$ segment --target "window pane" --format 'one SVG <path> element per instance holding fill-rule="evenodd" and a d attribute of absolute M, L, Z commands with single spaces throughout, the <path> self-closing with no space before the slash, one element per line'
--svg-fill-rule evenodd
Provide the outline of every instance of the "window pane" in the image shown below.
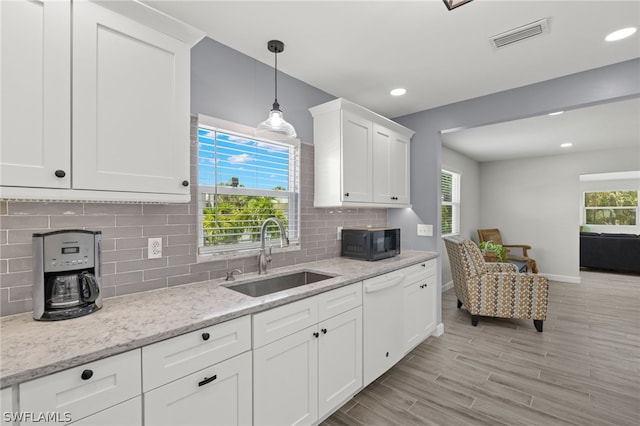
<path fill-rule="evenodd" d="M 289 191 L 292 184 L 290 174 L 290 163 L 289 159 L 294 147 L 288 145 L 256 140 L 206 129 L 199 128 L 199 184 L 207 185 L 233 186 L 237 187 Z"/>
<path fill-rule="evenodd" d="M 441 183 L 442 201 L 447 202 L 451 202 L 453 198 L 452 197 L 453 190 L 452 175 L 451 173 L 443 172 L 441 174 Z"/>
<path fill-rule="evenodd" d="M 441 207 L 442 215 L 441 213 L 442 219 L 442 231 L 441 229 L 442 234 L 451 234 L 453 230 L 453 206 L 449 205 L 442 205 Z"/>
<path fill-rule="evenodd" d="M 586 223 L 592 225 L 636 225 L 636 209 L 618 209 L 596 208 L 590 208 L 586 210 Z"/>
<path fill-rule="evenodd" d="M 232 244 L 243 244 L 250 245 L 260 240 L 260 228 L 265 219 L 272 217 L 280 219 L 287 229 L 289 222 L 288 214 L 289 210 L 289 201 L 287 197 L 276 197 L 233 195 L 226 195 L 202 193 L 202 213 L 203 239 L 201 246 L 212 246 Z M 267 238 L 280 239 L 280 234 L 278 227 L 274 224 L 269 224 L 267 231 Z"/>
<path fill-rule="evenodd" d="M 597 192 L 585 192 L 585 207 L 614 207 L 618 206 L 623 207 L 627 207 L 638 206 L 638 191 L 632 190 L 628 191 L 619 191 Z"/>

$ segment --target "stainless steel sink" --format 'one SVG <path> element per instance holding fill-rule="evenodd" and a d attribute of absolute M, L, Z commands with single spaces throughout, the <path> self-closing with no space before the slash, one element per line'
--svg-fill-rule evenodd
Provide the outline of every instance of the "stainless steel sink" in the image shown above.
<path fill-rule="evenodd" d="M 333 276 L 307 271 L 303 271 L 284 275 L 274 276 L 235 285 L 226 286 L 230 289 L 252 297 L 258 297 L 305 285 L 333 278 Z"/>

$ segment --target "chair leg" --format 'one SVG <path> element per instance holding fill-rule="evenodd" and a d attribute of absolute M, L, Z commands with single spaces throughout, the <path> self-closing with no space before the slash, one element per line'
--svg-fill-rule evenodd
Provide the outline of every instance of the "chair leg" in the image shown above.
<path fill-rule="evenodd" d="M 471 318 L 472 326 L 474 326 L 474 327 L 478 325 L 479 316 L 477 315 L 471 315 Z"/>
<path fill-rule="evenodd" d="M 535 320 L 534 318 L 533 322 L 535 327 L 538 332 L 542 332 L 543 330 L 543 320 Z"/>
<path fill-rule="evenodd" d="M 457 307 L 459 310 L 462 306 L 463 304 L 458 298 L 457 300 Z"/>

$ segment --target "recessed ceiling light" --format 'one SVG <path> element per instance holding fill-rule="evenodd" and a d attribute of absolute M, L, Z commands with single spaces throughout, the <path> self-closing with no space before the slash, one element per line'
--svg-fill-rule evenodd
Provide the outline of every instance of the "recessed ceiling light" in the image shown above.
<path fill-rule="evenodd" d="M 392 90 L 391 89 L 390 94 L 393 96 L 401 96 L 405 94 L 406 94 L 406 89 L 402 88 L 397 88 Z"/>
<path fill-rule="evenodd" d="M 573 144 L 569 142 L 567 143 L 563 143 L 559 146 L 562 148 L 568 148 L 572 146 Z"/>
<path fill-rule="evenodd" d="M 550 113 L 547 115 L 552 116 L 559 115 L 564 113 L 564 111 L 557 111 L 555 112 Z"/>
<path fill-rule="evenodd" d="M 637 31 L 637 27 L 629 27 L 627 28 L 621 29 L 613 32 L 607 35 L 605 38 L 606 41 L 617 41 L 628 37 L 632 35 Z"/>

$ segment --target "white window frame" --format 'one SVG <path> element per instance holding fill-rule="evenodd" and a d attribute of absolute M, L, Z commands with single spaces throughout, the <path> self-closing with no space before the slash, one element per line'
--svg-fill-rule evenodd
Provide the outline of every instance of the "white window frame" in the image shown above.
<path fill-rule="evenodd" d="M 294 147 L 294 158 L 290 165 L 290 172 L 293 180 L 290 184 L 290 191 L 263 190 L 238 187 L 230 187 L 211 185 L 200 185 L 199 177 L 196 179 L 197 185 L 197 198 L 196 202 L 198 222 L 197 221 L 198 239 L 197 245 L 199 261 L 214 260 L 231 257 L 248 256 L 258 253 L 261 242 L 212 246 L 204 246 L 203 211 L 203 193 L 235 195 L 255 195 L 271 197 L 281 197 L 285 196 L 289 198 L 288 206 L 289 210 L 288 214 L 287 235 L 289 239 L 289 247 L 280 249 L 280 240 L 269 241 L 267 246 L 273 246 L 273 252 L 300 250 L 300 217 L 301 213 L 300 204 L 300 139 L 284 142 L 258 138 L 254 137 L 255 128 L 208 116 L 199 114 L 196 129 L 196 174 L 199 174 L 199 138 L 197 133 L 200 128 L 237 136 L 248 139 L 288 145 Z"/>
<path fill-rule="evenodd" d="M 450 233 L 444 233 L 442 230 L 442 226 L 445 221 L 441 218 L 441 232 L 442 236 L 459 235 L 461 227 L 460 218 L 460 201 L 461 179 L 461 174 L 450 170 L 442 169 L 441 172 L 441 195 L 442 193 L 442 174 L 447 174 L 451 175 L 452 195 L 452 201 L 444 201 L 443 196 L 441 196 L 441 206 L 452 206 L 452 229 Z"/>

